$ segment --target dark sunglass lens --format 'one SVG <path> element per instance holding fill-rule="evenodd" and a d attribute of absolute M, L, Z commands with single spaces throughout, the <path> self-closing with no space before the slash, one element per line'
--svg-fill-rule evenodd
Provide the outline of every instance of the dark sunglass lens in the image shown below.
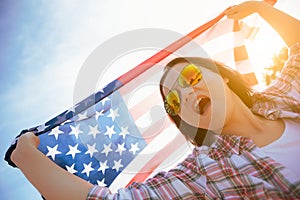
<path fill-rule="evenodd" d="M 178 84 L 182 87 L 194 86 L 195 85 L 202 79 L 202 74 L 200 70 L 197 66 L 193 64 L 190 64 L 185 67 L 184 68 L 181 72 L 178 79 Z"/>
<path fill-rule="evenodd" d="M 179 113 L 180 109 L 180 100 L 178 92 L 175 90 L 171 90 L 167 95 L 165 101 L 165 105 L 164 105 L 167 112 L 168 113 L 171 115 L 177 115 Z"/>

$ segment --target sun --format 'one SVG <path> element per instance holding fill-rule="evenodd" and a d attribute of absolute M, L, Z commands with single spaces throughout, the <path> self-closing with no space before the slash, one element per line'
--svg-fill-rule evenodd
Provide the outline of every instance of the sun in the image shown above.
<path fill-rule="evenodd" d="M 272 65 L 273 61 L 273 57 L 274 55 L 279 53 L 282 48 L 286 46 L 284 42 L 281 38 L 268 24 L 262 23 L 257 34 L 253 40 L 254 41 L 246 41 L 246 46 L 249 57 L 251 64 L 253 67 L 260 85 L 261 84 L 263 84 L 262 74 L 265 67 Z"/>

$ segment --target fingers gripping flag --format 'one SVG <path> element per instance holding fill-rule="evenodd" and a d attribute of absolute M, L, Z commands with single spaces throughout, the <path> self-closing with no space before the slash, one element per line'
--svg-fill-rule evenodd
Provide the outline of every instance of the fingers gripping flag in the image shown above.
<path fill-rule="evenodd" d="M 219 16 L 198 28 L 159 52 L 106 86 L 103 90 L 97 92 L 44 124 L 21 132 L 32 131 L 39 136 L 41 142 L 38 149 L 57 164 L 69 172 L 82 178 L 93 184 L 97 184 L 101 186 L 106 186 L 113 190 L 122 187 L 126 186 L 134 181 L 143 181 L 157 171 L 168 169 L 177 163 L 190 149 L 184 138 L 178 131 L 174 124 L 168 118 L 163 109 L 163 104 L 159 91 L 159 80 L 163 72 L 163 66 L 173 58 L 179 56 L 199 56 L 191 43 L 196 43 L 197 47 L 205 50 L 206 55 L 236 69 L 246 76 L 250 84 L 256 84 L 255 74 L 248 57 L 244 41 L 246 35 L 252 31 L 257 31 L 257 27 L 252 28 L 240 22 L 226 19 L 223 12 Z M 10 155 L 16 145 L 16 140 L 7 152 L 5 159 L 12 165 Z M 150 117 L 152 121 L 149 126 L 141 126 L 140 122 Z M 142 82 L 157 83 L 152 87 L 141 87 Z M 138 100 L 133 103 L 129 101 L 139 90 Z M 243 27 L 247 27 L 246 34 Z"/>

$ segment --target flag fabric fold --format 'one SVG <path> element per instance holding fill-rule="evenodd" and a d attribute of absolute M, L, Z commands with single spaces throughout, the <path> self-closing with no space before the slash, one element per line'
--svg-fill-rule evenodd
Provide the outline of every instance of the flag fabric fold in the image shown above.
<path fill-rule="evenodd" d="M 64 112 L 39 126 L 24 130 L 17 137 L 28 131 L 34 132 L 40 139 L 39 150 L 61 167 L 70 172 L 92 183 L 115 189 L 126 186 L 134 181 L 143 181 L 157 171 L 167 169 L 175 165 L 178 160 L 191 151 L 188 144 L 165 113 L 159 91 L 159 80 L 163 72 L 163 66 L 175 56 L 206 56 L 220 61 L 246 75 L 248 82 L 253 85 L 257 83 L 247 52 L 244 41 L 246 35 L 253 36 L 253 30 L 257 31 L 257 27 L 251 29 L 242 22 L 226 19 L 224 11 L 214 19 L 203 25 L 193 31 L 159 52 L 106 86 L 103 90 L 98 91 Z M 9 158 L 16 145 L 17 138 L 6 153 L 5 159 L 10 165 L 15 166 Z M 155 84 L 148 87 L 140 87 L 141 83 L 147 81 Z M 130 101 L 135 94 L 140 98 L 134 102 Z M 245 34 L 243 27 L 247 27 L 248 32 L 252 34 Z M 199 55 L 197 48 L 201 49 L 202 55 Z M 147 125 L 149 117 L 153 120 Z M 193 42 L 197 45 L 189 45 Z"/>

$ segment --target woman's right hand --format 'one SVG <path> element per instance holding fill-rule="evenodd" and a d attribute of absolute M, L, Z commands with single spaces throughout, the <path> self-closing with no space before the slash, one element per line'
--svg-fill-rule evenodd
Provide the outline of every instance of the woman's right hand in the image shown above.
<path fill-rule="evenodd" d="M 23 173 L 26 177 L 37 189 L 46 199 L 86 199 L 87 195 L 93 186 L 93 185 L 82 179 L 70 173 L 59 166 L 50 159 L 40 151 L 37 148 L 40 142 L 40 138 L 31 132 L 27 132 L 19 137 L 17 144 L 16 149 L 12 152 L 11 159 L 18 167 Z"/>
<path fill-rule="evenodd" d="M 12 153 L 11 155 L 11 159 L 17 166 L 18 160 L 18 158 L 22 157 L 22 155 L 26 155 L 26 151 L 30 148 L 36 148 L 36 150 L 40 142 L 40 140 L 38 136 L 37 136 L 32 132 L 27 132 L 19 137 L 18 140 L 16 148 Z"/>
<path fill-rule="evenodd" d="M 237 20 L 241 19 L 251 14 L 256 12 L 278 33 L 288 46 L 291 46 L 296 43 L 300 41 L 300 21 L 287 13 L 281 11 L 274 7 L 269 3 L 265 1 L 247 1 L 233 7 L 224 13 L 231 19 Z"/>
<path fill-rule="evenodd" d="M 271 6 L 269 4 L 263 1 L 247 1 L 233 7 L 227 11 L 225 13 L 229 19 L 239 20 L 244 18 L 256 12 L 260 9 L 262 5 L 267 5 Z"/>

